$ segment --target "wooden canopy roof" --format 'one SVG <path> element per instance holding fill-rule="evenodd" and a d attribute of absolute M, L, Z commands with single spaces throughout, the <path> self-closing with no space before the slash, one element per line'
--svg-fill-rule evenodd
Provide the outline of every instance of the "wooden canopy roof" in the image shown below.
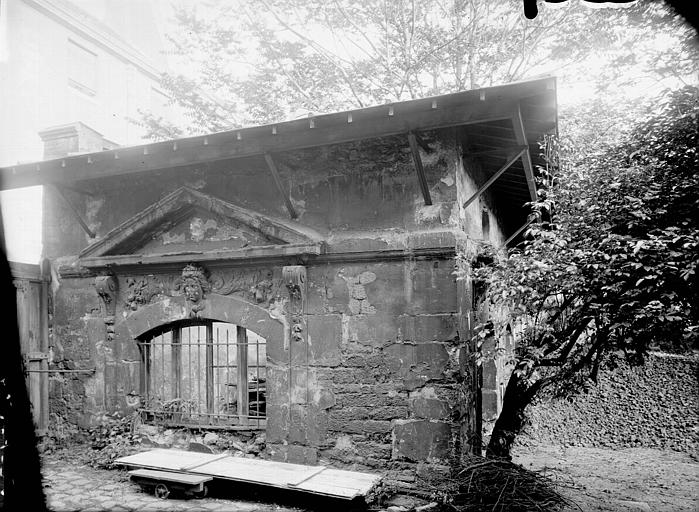
<path fill-rule="evenodd" d="M 553 76 L 539 79 L 420 99 L 322 115 L 289 121 L 161 142 L 157 142 L 0 168 L 0 190 L 47 184 L 66 185 L 77 182 L 129 174 L 192 167 L 207 162 L 223 161 L 258 155 L 265 155 L 272 172 L 276 174 L 271 154 L 293 150 L 402 134 L 409 136 L 412 145 L 421 131 L 456 127 L 466 153 L 474 158 L 487 176 L 498 176 L 487 186 L 492 186 L 499 203 L 515 223 L 527 218 L 521 207 L 536 197 L 534 177 L 536 166 L 542 164 L 538 143 L 546 133 L 553 133 L 557 128 L 556 82 Z M 425 200 L 429 203 L 429 193 L 426 189 L 419 162 L 416 162 Z"/>

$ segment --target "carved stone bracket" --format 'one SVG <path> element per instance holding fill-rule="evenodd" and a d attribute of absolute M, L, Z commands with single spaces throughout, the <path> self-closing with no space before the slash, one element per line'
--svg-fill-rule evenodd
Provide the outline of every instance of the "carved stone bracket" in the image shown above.
<path fill-rule="evenodd" d="M 290 334 L 289 339 L 294 342 L 303 342 L 306 338 L 306 322 L 305 315 L 307 290 L 306 277 L 306 266 L 296 265 L 294 266 L 285 266 L 282 270 L 282 276 L 287 288 L 289 296 L 289 302 L 287 306 L 287 314 L 289 321 Z M 285 345 L 285 349 L 290 348 Z"/>
<path fill-rule="evenodd" d="M 18 291 L 22 292 L 26 292 L 27 290 L 27 282 L 26 280 L 18 279 L 13 279 L 13 284 Z"/>
<path fill-rule="evenodd" d="M 118 282 L 115 276 L 109 272 L 96 276 L 94 283 L 97 293 L 101 300 L 103 308 L 104 320 L 107 330 L 107 340 L 110 341 L 114 339 L 114 324 L 116 309 L 116 304 L 118 289 Z"/>

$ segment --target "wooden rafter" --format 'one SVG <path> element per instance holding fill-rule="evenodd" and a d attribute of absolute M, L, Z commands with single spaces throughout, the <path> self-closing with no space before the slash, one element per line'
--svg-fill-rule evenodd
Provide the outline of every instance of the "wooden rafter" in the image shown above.
<path fill-rule="evenodd" d="M 467 208 L 470 204 L 483 194 L 493 183 L 517 161 L 527 149 L 521 149 L 513 156 L 508 159 L 506 163 L 481 186 L 468 200 L 463 203 L 463 209 Z"/>
<path fill-rule="evenodd" d="M 413 160 L 416 170 L 425 205 L 432 205 L 431 197 L 419 151 L 416 135 L 412 132 L 408 132 L 408 138 Z"/>
<path fill-rule="evenodd" d="M 522 161 L 529 191 L 530 197 L 532 201 L 537 200 L 536 187 L 531 156 L 528 149 L 522 154 Z M 512 120 L 515 137 L 518 145 L 528 146 L 525 130 L 519 105 L 517 105 Z"/>
<path fill-rule="evenodd" d="M 284 189 L 275 163 L 272 157 L 269 153 L 265 153 L 264 157 L 268 167 L 273 177 L 275 183 L 285 202 L 285 204 L 291 218 L 294 219 L 298 217 L 297 213 L 294 208 L 289 196 Z"/>

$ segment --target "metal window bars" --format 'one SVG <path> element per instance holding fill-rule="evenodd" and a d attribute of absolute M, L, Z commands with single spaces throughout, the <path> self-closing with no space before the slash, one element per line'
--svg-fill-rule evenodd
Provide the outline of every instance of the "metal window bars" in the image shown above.
<path fill-rule="evenodd" d="M 266 424 L 266 340 L 253 332 L 233 324 L 204 320 L 179 322 L 161 329 L 139 343 L 142 360 L 141 387 L 144 403 L 140 410 L 143 421 L 182 426 L 201 426 L 230 429 L 263 429 Z"/>

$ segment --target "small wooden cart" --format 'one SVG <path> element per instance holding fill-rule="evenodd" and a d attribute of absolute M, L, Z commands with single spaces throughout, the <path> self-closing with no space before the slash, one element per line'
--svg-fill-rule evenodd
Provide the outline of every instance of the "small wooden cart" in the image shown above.
<path fill-rule="evenodd" d="M 185 496 L 192 496 L 198 498 L 202 498 L 206 496 L 208 492 L 207 482 L 211 481 L 214 477 L 206 475 L 197 475 L 147 469 L 140 469 L 129 471 L 130 478 L 146 490 L 153 490 L 155 496 L 161 499 L 166 499 L 170 496 L 171 492 L 179 493 Z"/>

